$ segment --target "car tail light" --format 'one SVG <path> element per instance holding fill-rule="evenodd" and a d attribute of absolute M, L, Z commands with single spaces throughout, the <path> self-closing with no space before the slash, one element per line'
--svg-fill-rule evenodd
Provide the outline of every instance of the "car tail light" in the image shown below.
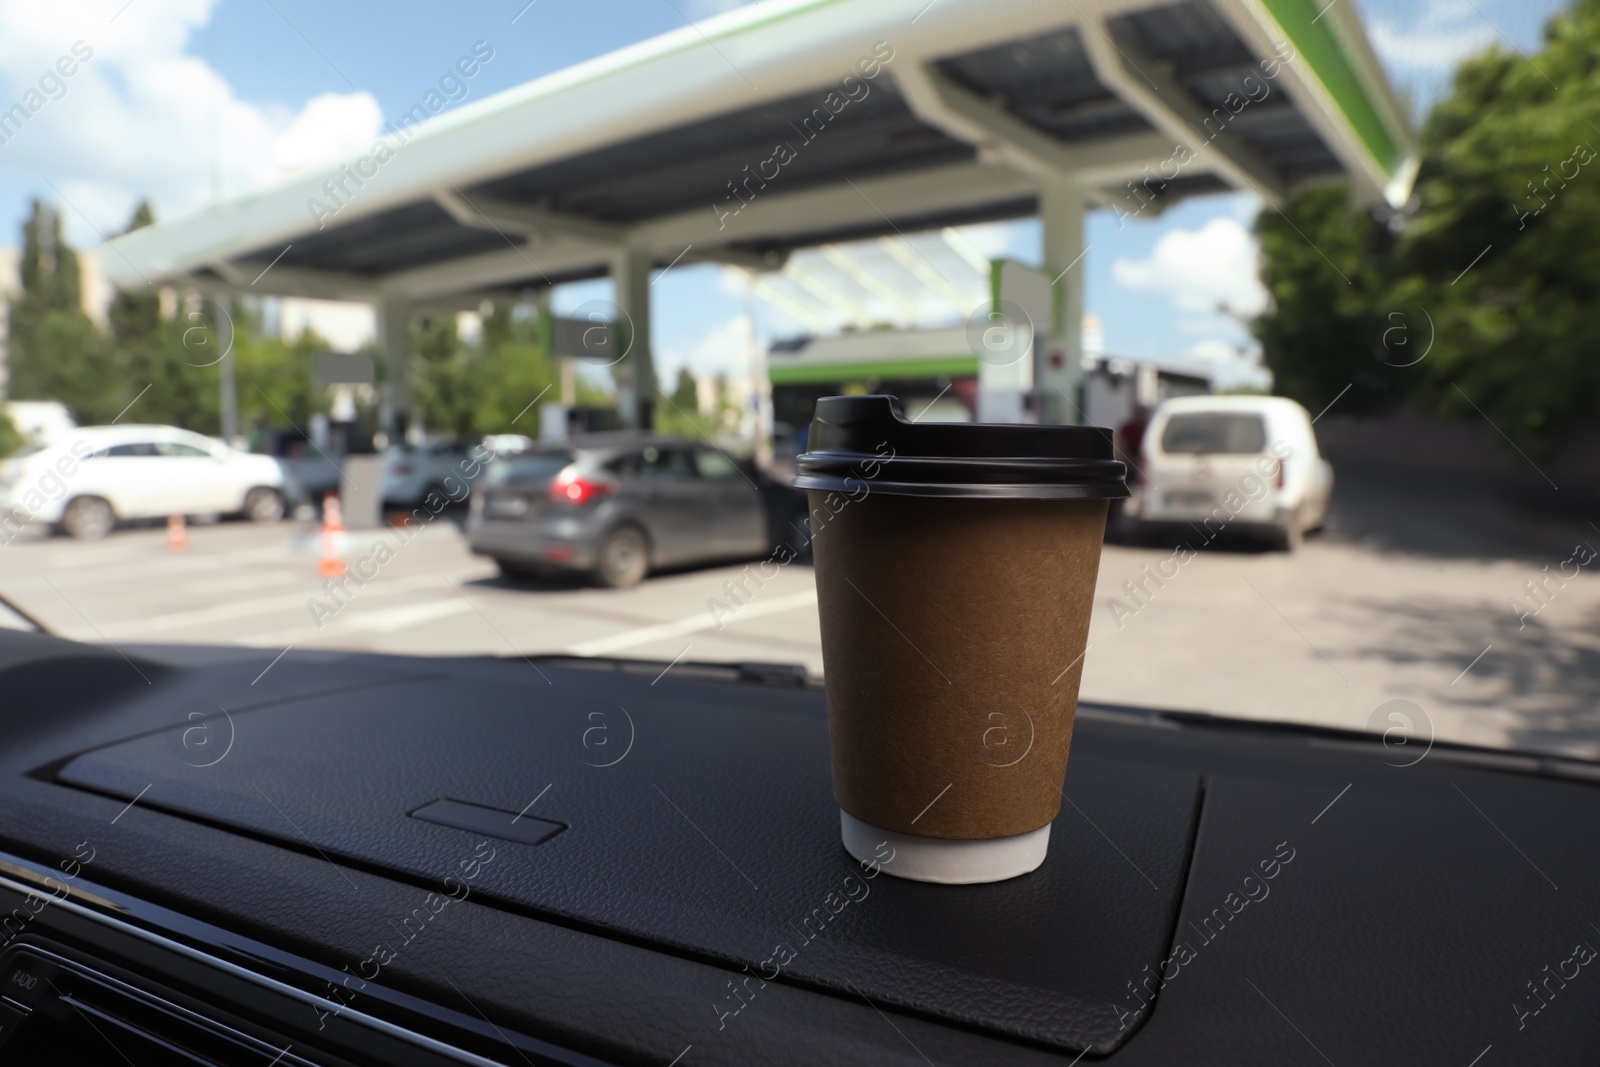
<path fill-rule="evenodd" d="M 412 473 L 413 469 L 412 464 L 405 462 L 400 462 L 391 466 L 390 470 L 392 474 L 399 475 L 404 475 Z"/>
<path fill-rule="evenodd" d="M 1282 490 L 1285 486 L 1285 473 L 1286 463 L 1280 459 L 1277 470 L 1276 483 L 1276 488 Z"/>
<path fill-rule="evenodd" d="M 591 478 L 587 478 L 577 472 L 567 471 L 559 475 L 551 484 L 548 491 L 550 498 L 557 502 L 581 505 L 593 499 L 610 493 L 613 487 L 607 482 Z"/>

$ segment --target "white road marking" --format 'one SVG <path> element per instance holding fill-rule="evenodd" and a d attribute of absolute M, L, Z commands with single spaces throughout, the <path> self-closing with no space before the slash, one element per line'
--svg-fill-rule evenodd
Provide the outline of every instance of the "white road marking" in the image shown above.
<path fill-rule="evenodd" d="M 229 602 L 209 607 L 122 621 L 104 627 L 108 632 L 124 636 L 142 636 L 207 625 L 216 622 L 269 614 L 298 608 L 307 610 L 307 621 L 310 626 L 309 609 L 305 609 L 306 601 L 314 597 L 328 603 L 320 584 L 312 586 L 310 577 L 303 592 Z M 355 593 L 355 604 L 364 598 L 439 586 L 441 574 L 431 573 L 403 578 L 378 578 L 359 590 L 353 581 L 348 587 Z M 468 579 L 485 576 L 484 567 L 473 568 L 448 572 L 450 576 Z"/>
<path fill-rule="evenodd" d="M 569 646 L 567 653 L 582 656 L 599 656 L 664 639 L 676 637 L 717 628 L 717 621 L 708 610 L 675 621 L 633 629 Z M 814 589 L 767 600 L 747 603 L 728 619 L 730 623 L 811 606 L 817 604 L 817 595 Z"/>
<path fill-rule="evenodd" d="M 358 629 L 390 634 L 428 621 L 472 611 L 472 606 L 457 599 L 436 601 L 356 614 L 344 625 L 344 629 Z"/>
<path fill-rule="evenodd" d="M 189 555 L 168 554 L 162 540 L 160 553 L 136 554 L 130 551 L 113 561 L 100 563 L 90 561 L 94 556 L 52 552 L 53 547 L 43 549 L 46 557 L 38 569 L 59 575 L 63 588 L 92 588 L 98 590 L 113 582 L 148 583 L 152 578 L 165 575 L 193 577 L 200 571 L 239 571 L 251 565 L 301 562 L 281 548 L 267 550 L 209 555 L 193 546 Z M 11 588 L 29 588 L 28 575 L 16 575 L 17 581 L 9 583 Z M 314 573 L 314 567 L 303 573 Z"/>
<path fill-rule="evenodd" d="M 306 584 L 307 576 L 303 567 L 298 567 L 293 570 L 284 569 L 272 571 L 252 570 L 226 576 L 208 576 L 202 581 L 184 584 L 182 591 L 186 597 L 199 600 L 214 599 L 221 593 L 256 592 L 269 588 Z"/>

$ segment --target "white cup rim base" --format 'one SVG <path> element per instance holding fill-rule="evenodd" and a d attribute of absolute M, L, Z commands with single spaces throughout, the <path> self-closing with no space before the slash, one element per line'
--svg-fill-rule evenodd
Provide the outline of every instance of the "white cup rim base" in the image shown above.
<path fill-rule="evenodd" d="M 863 864 L 874 864 L 888 874 L 911 880 L 943 884 L 975 884 L 1001 881 L 1032 872 L 1044 862 L 1048 847 L 1050 824 L 1016 836 L 979 840 L 949 840 L 909 835 L 873 826 L 841 810 L 841 840 L 848 853 Z M 880 847 L 886 843 L 892 851 L 886 861 Z"/>

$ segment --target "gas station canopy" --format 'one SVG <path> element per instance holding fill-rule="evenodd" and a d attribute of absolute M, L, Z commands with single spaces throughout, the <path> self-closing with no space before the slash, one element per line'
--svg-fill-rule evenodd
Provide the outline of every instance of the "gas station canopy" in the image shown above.
<path fill-rule="evenodd" d="M 1270 205 L 1307 185 L 1343 180 L 1359 201 L 1404 200 L 1416 165 L 1413 137 L 1350 4 L 1291 0 L 1066 0 L 765 0 L 549 75 L 424 122 L 419 106 L 361 157 L 113 240 L 103 262 L 119 288 L 177 284 L 212 291 L 364 301 L 377 305 L 385 358 L 401 354 L 404 317 L 413 306 L 466 307 L 562 282 L 612 274 L 622 317 L 632 322 L 636 403 L 649 391 L 648 300 L 650 271 L 681 262 L 716 261 L 759 271 L 779 269 L 793 249 L 1038 213 L 1044 220 L 1043 264 L 1063 272 L 1082 254 L 1082 213 L 1096 206 L 1146 220 L 1180 197 L 1227 190 L 1253 191 Z M 1051 343 L 1075 356 L 1082 281 L 1067 276 Z M 1070 377 L 1078 360 L 1053 361 Z"/>

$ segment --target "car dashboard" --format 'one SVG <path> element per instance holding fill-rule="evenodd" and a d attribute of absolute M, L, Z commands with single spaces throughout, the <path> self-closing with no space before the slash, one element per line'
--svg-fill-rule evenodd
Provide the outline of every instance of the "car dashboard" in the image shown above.
<path fill-rule="evenodd" d="M 1008 883 L 952 887 L 900 881 L 842 851 L 831 786 L 823 689 L 801 671 L 779 665 L 662 664 L 569 658 L 426 658 L 294 651 L 272 666 L 256 650 L 195 647 L 101 648 L 28 633 L 1 634 L 0 656 L 0 1064 L 164 1063 L 241 1064 L 1182 1063 L 1595 1062 L 1600 979 L 1584 974 L 1600 938 L 1592 889 L 1600 872 L 1600 767 L 1441 744 L 1398 746 L 1367 735 L 1083 703 L 1046 865 Z"/>

